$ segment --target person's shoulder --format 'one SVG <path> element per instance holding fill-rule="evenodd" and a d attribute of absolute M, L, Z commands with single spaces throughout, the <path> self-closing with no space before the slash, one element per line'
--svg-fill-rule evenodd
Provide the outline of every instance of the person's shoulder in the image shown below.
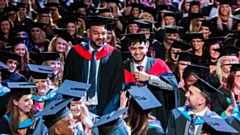
<path fill-rule="evenodd" d="M 0 134 L 11 134 L 9 124 L 5 117 L 1 117 L 0 119 L 0 123 L 1 127 L 0 130 Z"/>

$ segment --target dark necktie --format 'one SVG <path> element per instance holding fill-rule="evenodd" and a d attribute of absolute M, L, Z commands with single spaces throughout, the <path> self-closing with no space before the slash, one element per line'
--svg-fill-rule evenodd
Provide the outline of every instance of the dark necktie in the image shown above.
<path fill-rule="evenodd" d="M 139 71 L 143 71 L 143 67 L 144 68 L 142 65 L 138 65 L 140 66 L 137 66 L 137 68 Z"/>
<path fill-rule="evenodd" d="M 95 94 L 96 88 L 96 65 L 97 67 L 96 62 L 96 56 L 97 50 L 93 50 L 95 51 L 92 51 L 92 55 L 90 69 L 90 73 L 89 84 L 91 84 L 91 86 L 87 92 L 88 98 L 92 98 Z"/>
<path fill-rule="evenodd" d="M 194 135 L 195 131 L 195 124 L 196 114 L 192 114 L 192 116 L 191 114 L 192 120 L 189 126 L 188 133 L 188 135 Z"/>

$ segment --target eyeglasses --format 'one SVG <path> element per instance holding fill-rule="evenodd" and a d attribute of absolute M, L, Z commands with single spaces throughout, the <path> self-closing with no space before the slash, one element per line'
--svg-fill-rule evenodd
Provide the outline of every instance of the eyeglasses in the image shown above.
<path fill-rule="evenodd" d="M 236 59 L 227 59 L 229 60 L 226 59 L 224 60 L 223 61 L 223 62 L 228 63 L 238 63 L 238 60 Z"/>

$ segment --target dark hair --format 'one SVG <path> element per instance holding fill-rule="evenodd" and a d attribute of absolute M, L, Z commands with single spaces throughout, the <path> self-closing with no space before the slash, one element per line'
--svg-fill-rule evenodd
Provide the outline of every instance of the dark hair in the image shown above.
<path fill-rule="evenodd" d="M 231 72 L 228 77 L 227 80 L 227 88 L 228 90 L 232 90 L 234 86 L 234 81 L 236 72 L 234 71 L 235 72 Z"/>

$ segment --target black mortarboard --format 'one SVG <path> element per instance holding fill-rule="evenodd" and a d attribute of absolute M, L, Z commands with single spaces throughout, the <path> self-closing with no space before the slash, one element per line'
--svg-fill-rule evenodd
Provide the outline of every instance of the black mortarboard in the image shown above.
<path fill-rule="evenodd" d="M 23 25 L 17 25 L 13 27 L 12 30 L 15 34 L 18 32 L 27 31 L 29 26 Z"/>
<path fill-rule="evenodd" d="M 0 60 L 0 71 L 6 69 L 10 68 L 2 62 Z"/>
<path fill-rule="evenodd" d="M 87 16 L 84 18 L 88 19 L 87 23 L 88 21 L 88 27 L 89 25 L 88 29 L 90 26 L 104 26 L 102 25 L 107 26 L 108 22 L 111 21 L 115 20 L 116 19 L 106 17 L 98 16 Z"/>
<path fill-rule="evenodd" d="M 132 8 L 137 8 L 141 9 L 145 6 L 143 4 L 139 3 L 132 3 L 128 6 L 132 6 Z"/>
<path fill-rule="evenodd" d="M 54 35 L 58 35 L 58 34 L 63 32 L 67 32 L 67 28 L 53 28 L 53 31 Z"/>
<path fill-rule="evenodd" d="M 41 62 L 47 61 L 50 60 L 56 61 L 60 61 L 60 54 L 57 52 L 41 52 L 40 54 L 41 58 Z"/>
<path fill-rule="evenodd" d="M 99 14 L 98 15 L 102 13 L 109 12 L 111 12 L 111 9 L 109 8 L 96 8 L 98 9 L 95 9 L 99 11 L 95 13 Z"/>
<path fill-rule="evenodd" d="M 71 4 L 73 6 L 69 6 L 71 7 L 73 11 L 76 11 L 80 8 L 87 8 L 89 6 L 84 3 L 80 1 L 78 2 Z"/>
<path fill-rule="evenodd" d="M 30 24 L 30 28 L 35 28 L 33 27 L 39 28 L 43 30 L 44 30 L 44 25 L 46 24 L 40 23 L 32 22 L 34 23 Z"/>
<path fill-rule="evenodd" d="M 223 94 L 221 91 L 214 87 L 204 80 L 195 74 L 193 72 L 192 75 L 193 75 L 199 80 L 192 85 L 197 88 L 204 93 L 210 98 L 211 98 L 211 96 L 214 92 L 218 92 L 219 94 Z"/>
<path fill-rule="evenodd" d="M 143 6 L 143 11 L 148 13 L 152 15 L 155 20 L 156 16 L 156 12 L 155 9 L 151 7 L 145 6 L 144 8 Z"/>
<path fill-rule="evenodd" d="M 91 84 L 84 83 L 70 80 L 65 80 L 58 89 L 57 92 L 58 93 L 62 94 L 64 96 L 62 97 L 69 98 L 74 98 L 74 100 L 80 100 L 82 98 L 89 88 L 90 88 Z"/>
<path fill-rule="evenodd" d="M 223 37 L 212 37 L 210 38 L 202 40 L 206 42 L 205 43 L 209 46 L 213 45 L 218 44 L 222 41 Z"/>
<path fill-rule="evenodd" d="M 240 14 L 236 14 L 238 15 L 231 16 L 231 18 L 235 19 L 237 24 L 240 23 Z M 240 13 L 240 10 L 239 11 Z"/>
<path fill-rule="evenodd" d="M 177 40 L 174 40 L 174 41 L 171 46 L 172 47 L 181 49 L 185 51 L 191 48 L 191 45 L 185 42 Z"/>
<path fill-rule="evenodd" d="M 211 27 L 213 27 L 215 25 L 215 26 L 217 25 L 213 23 L 207 20 L 198 20 L 202 22 L 201 26 L 204 26 L 209 28 L 211 32 Z"/>
<path fill-rule="evenodd" d="M 167 5 L 156 5 L 156 10 L 160 10 L 158 11 L 165 10 L 169 10 L 169 6 Z"/>
<path fill-rule="evenodd" d="M 164 17 L 168 16 L 175 17 L 175 13 L 171 11 L 162 11 L 163 14 L 164 12 Z"/>
<path fill-rule="evenodd" d="M 183 28 L 179 26 L 165 26 L 166 32 L 167 33 L 173 34 L 174 33 L 178 33 L 180 28 L 181 29 Z"/>
<path fill-rule="evenodd" d="M 229 46 L 225 46 L 221 47 L 218 49 L 215 50 L 219 52 L 220 52 L 220 57 L 223 56 L 236 56 L 236 54 L 239 50 L 240 52 L 240 49 L 232 45 L 232 47 L 230 44 Z"/>
<path fill-rule="evenodd" d="M 220 5 L 225 4 L 226 4 L 230 5 L 231 1 L 227 0 L 216 0 L 218 1 Z"/>
<path fill-rule="evenodd" d="M 86 16 L 84 14 L 76 12 L 71 12 L 70 15 L 72 15 L 78 18 L 84 18 Z"/>
<path fill-rule="evenodd" d="M 193 73 L 199 76 L 200 77 L 205 78 L 209 76 L 210 72 L 210 68 L 205 66 L 192 64 L 190 65 L 188 65 L 184 70 L 184 74 L 183 72 L 184 75 L 188 75 Z"/>
<path fill-rule="evenodd" d="M 45 106 L 43 110 L 36 113 L 35 116 L 42 116 L 43 121 L 44 119 L 44 124 L 49 128 L 55 124 L 55 123 L 64 118 L 70 114 L 71 114 L 71 112 L 68 108 L 67 105 L 73 100 L 71 99 L 68 99 L 64 100 L 54 100 L 47 105 Z"/>
<path fill-rule="evenodd" d="M 239 71 L 240 71 L 240 63 L 235 63 L 233 64 L 225 64 L 227 65 L 231 65 L 231 67 L 230 72 Z"/>
<path fill-rule="evenodd" d="M 16 37 L 12 39 L 10 39 L 9 43 L 9 45 L 10 43 L 12 50 L 14 46 L 18 44 L 25 44 L 25 40 L 29 39 L 28 38 Z"/>
<path fill-rule="evenodd" d="M 35 79 L 47 79 L 49 74 L 52 74 L 53 72 L 51 67 L 50 66 L 46 66 L 31 64 L 29 64 L 27 65 L 30 71 L 31 76 Z"/>
<path fill-rule="evenodd" d="M 117 24 L 118 23 L 108 23 L 107 25 L 107 29 L 108 31 L 113 30 L 116 28 Z"/>
<path fill-rule="evenodd" d="M 190 3 L 190 7 L 193 6 L 198 5 L 196 6 L 200 6 L 200 1 L 192 1 L 187 3 Z"/>
<path fill-rule="evenodd" d="M 238 15 L 240 15 L 240 8 L 238 8 L 233 11 L 233 16 Z"/>
<path fill-rule="evenodd" d="M 0 50 L 0 55 L 1 53 L 0 57 L 0 61 L 5 62 L 3 63 L 7 62 L 8 59 L 10 59 L 18 61 L 20 64 L 21 58 L 22 57 L 18 55 L 18 54 L 6 51 L 4 51 Z"/>
<path fill-rule="evenodd" d="M 62 27 L 67 27 L 65 26 L 69 23 L 74 23 L 78 22 L 78 18 L 72 15 L 65 17 L 60 19 L 57 23 L 57 26 Z"/>
<path fill-rule="evenodd" d="M 192 62 L 193 61 L 195 57 L 196 57 L 198 56 L 194 54 L 189 52 L 176 52 L 175 54 L 179 55 L 178 61 L 183 61 Z"/>
<path fill-rule="evenodd" d="M 236 130 L 228 124 L 227 123 L 224 119 L 220 118 L 212 117 L 204 116 L 200 116 L 201 119 L 205 122 L 203 126 L 203 131 L 212 134 L 210 135 L 214 135 L 218 134 L 217 135 L 221 134 L 221 135 L 228 133 L 238 133 L 238 131 Z"/>
<path fill-rule="evenodd" d="M 145 36 L 145 34 L 150 34 L 148 33 L 137 33 L 133 34 L 129 34 L 119 35 L 122 36 L 126 36 L 126 40 L 127 38 L 129 42 L 146 42 L 147 40 Z"/>
<path fill-rule="evenodd" d="M 204 37 L 203 38 L 203 33 L 201 32 L 187 32 L 186 35 L 187 35 L 192 39 L 203 39 Z"/>
<path fill-rule="evenodd" d="M 127 108 L 125 108 L 123 109 L 111 112 L 112 113 L 104 115 L 101 117 L 100 118 L 97 122 L 96 120 L 96 123 L 92 126 L 95 127 L 103 126 L 109 123 L 113 123 L 112 122 L 117 120 L 121 118 L 118 117 L 123 114 L 125 111 L 126 113 Z"/>
<path fill-rule="evenodd" d="M 35 83 L 23 82 L 8 82 L 7 84 L 10 89 L 11 89 L 10 94 L 13 96 L 20 96 L 24 95 L 31 94 L 31 90 L 32 88 L 36 88 L 36 87 Z"/>
<path fill-rule="evenodd" d="M 4 12 L 8 12 L 13 11 L 17 12 L 17 7 L 12 5 L 11 6 L 5 7 Z"/>
<path fill-rule="evenodd" d="M 202 13 L 190 13 L 189 17 L 191 18 L 189 19 L 201 18 L 205 18 L 203 17 L 207 15 L 204 14 Z"/>
<path fill-rule="evenodd" d="M 120 3 L 122 3 L 118 0 L 106 0 L 107 3 L 111 3 L 109 2 L 116 3 L 118 5 Z"/>
<path fill-rule="evenodd" d="M 49 14 L 49 8 L 40 8 L 36 10 L 38 14 Z"/>
<path fill-rule="evenodd" d="M 128 89 L 128 92 L 133 100 L 137 103 L 142 110 L 148 110 L 162 106 L 161 104 L 152 93 L 147 87 L 138 87 L 140 88 Z"/>
<path fill-rule="evenodd" d="M 57 37 L 61 37 L 62 38 L 68 42 L 70 41 L 70 43 L 71 41 L 73 45 L 74 43 L 72 36 L 67 32 L 60 32 L 62 33 L 58 33 Z"/>
<path fill-rule="evenodd" d="M 0 22 L 5 21 L 9 21 L 9 16 L 5 15 L 4 16 L 0 16 Z"/>
<path fill-rule="evenodd" d="M 17 4 L 17 9 L 20 8 L 26 8 L 26 4 L 24 3 L 20 3 L 22 2 L 18 3 Z"/>
<path fill-rule="evenodd" d="M 148 20 L 142 19 L 138 19 L 133 21 L 136 22 L 139 24 L 139 28 L 150 28 L 148 29 L 152 30 L 152 23 L 154 22 L 149 22 Z"/>
<path fill-rule="evenodd" d="M 139 18 L 127 18 L 129 19 L 125 19 L 127 20 L 125 21 L 127 25 L 132 24 L 139 24 L 138 20 L 143 20 Z M 141 22 L 140 21 L 140 23 L 141 23 Z M 147 23 L 146 22 L 146 24 L 147 24 Z"/>
<path fill-rule="evenodd" d="M 59 5 L 60 4 L 55 2 L 52 2 L 44 4 L 44 6 L 49 8 L 50 7 L 58 7 Z"/>

